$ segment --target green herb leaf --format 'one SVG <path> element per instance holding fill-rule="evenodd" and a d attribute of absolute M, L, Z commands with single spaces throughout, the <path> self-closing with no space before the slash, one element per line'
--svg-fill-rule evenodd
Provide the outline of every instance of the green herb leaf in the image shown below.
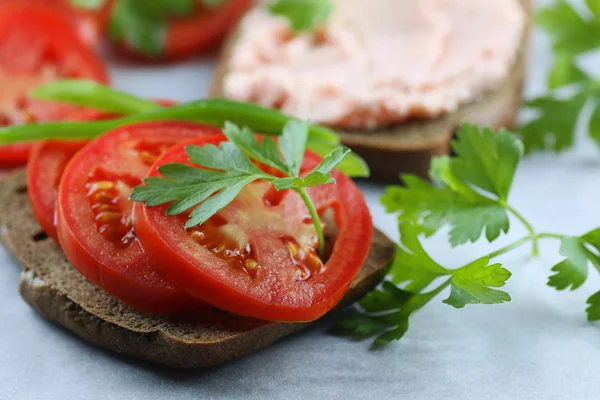
<path fill-rule="evenodd" d="M 146 179 L 146 185 L 135 187 L 130 199 L 137 202 L 147 202 L 148 206 L 153 206 L 172 202 L 167 211 L 167 215 L 176 215 L 184 212 L 200 204 L 191 214 L 186 224 L 186 229 L 202 224 L 219 211 L 231 203 L 243 188 L 252 182 L 259 179 L 269 179 L 271 178 L 251 163 L 247 156 L 232 143 L 224 142 L 219 147 L 208 145 L 203 147 L 189 146 L 186 150 L 192 163 L 205 168 L 219 170 L 215 171 L 196 168 L 179 164 L 169 164 L 161 167 L 160 171 L 165 178 L 154 178 Z"/>
<path fill-rule="evenodd" d="M 302 178 L 281 178 L 272 182 L 275 187 L 279 190 L 289 189 L 294 187 L 299 188 L 304 188 L 317 186 L 325 184 L 334 184 L 336 183 L 335 179 L 330 175 L 331 171 L 339 165 L 346 156 L 351 153 L 349 149 L 340 147 L 334 150 L 323 158 L 323 160 L 308 174 Z"/>
<path fill-rule="evenodd" d="M 375 290 L 366 296 L 360 303 L 364 312 L 355 309 L 353 313 L 337 321 L 329 332 L 342 336 L 348 336 L 356 340 L 377 336 L 372 344 L 376 347 L 383 346 L 395 340 L 400 340 L 408 330 L 410 317 L 440 293 L 450 282 L 446 281 L 435 290 L 420 294 L 411 293 L 398 288 L 389 282 L 385 282 L 380 289 Z"/>
<path fill-rule="evenodd" d="M 538 116 L 518 129 L 519 134 L 525 147 L 525 151 L 528 153 L 535 150 L 551 150 L 558 152 L 565 150 L 572 147 L 574 143 L 575 131 L 580 115 L 584 105 L 588 100 L 588 96 L 586 92 L 581 92 L 569 98 L 559 99 L 552 94 L 534 99 L 526 103 L 526 107 L 533 109 L 538 113 Z"/>
<path fill-rule="evenodd" d="M 294 176 L 299 174 L 301 165 L 304 157 L 304 151 L 308 138 L 308 131 L 310 124 L 308 121 L 294 121 L 287 124 L 284 129 L 282 135 L 279 140 L 279 146 L 287 167 L 287 171 L 290 175 Z"/>
<path fill-rule="evenodd" d="M 169 17 L 182 17 L 191 14 L 195 9 L 194 0 L 157 0 L 149 1 L 127 0 L 116 0 L 111 15 L 109 30 L 111 39 L 116 42 L 123 41 L 133 48 L 152 58 L 158 57 L 164 53 L 165 44 L 168 21 Z"/>
<path fill-rule="evenodd" d="M 598 17 L 598 6 L 596 0 L 585 0 L 591 11 L 589 18 L 581 16 L 566 0 L 558 0 L 549 6 L 540 10 L 536 17 L 537 22 L 550 36 L 553 42 L 553 49 L 557 52 L 565 54 L 574 55 L 580 54 L 594 49 L 600 46 L 600 20 Z"/>
<path fill-rule="evenodd" d="M 556 54 L 553 66 L 549 76 L 549 87 L 553 89 L 572 84 L 588 82 L 592 79 L 578 67 L 574 58 L 567 54 Z"/>
<path fill-rule="evenodd" d="M 587 304 L 590 306 L 586 309 L 588 321 L 600 321 L 600 291 L 592 295 L 587 301 Z"/>
<path fill-rule="evenodd" d="M 282 160 L 277 145 L 273 139 L 268 137 L 264 138 L 260 144 L 251 130 L 247 128 L 241 128 L 229 122 L 226 122 L 223 132 L 232 143 L 233 143 L 249 157 L 268 166 L 278 170 L 284 173 L 288 173 L 288 169 L 286 165 Z M 305 142 L 299 147 L 304 151 Z M 291 123 L 288 123 L 284 129 L 284 133 L 287 126 Z"/>
<path fill-rule="evenodd" d="M 88 10 L 92 10 L 95 11 L 100 9 L 104 6 L 107 1 L 108 0 L 70 0 L 70 2 L 74 7 Z"/>
<path fill-rule="evenodd" d="M 600 247 L 598 240 L 598 230 L 589 233 L 580 238 L 570 236 L 566 237 L 561 240 L 560 254 L 567 258 L 556 265 L 551 270 L 557 273 L 549 278 L 548 285 L 559 290 L 564 290 L 570 287 L 574 290 L 581 286 L 586 280 L 588 275 L 588 265 L 590 262 L 596 266 L 600 266 L 600 258 L 586 247 L 587 243 L 597 248 Z"/>
<path fill-rule="evenodd" d="M 489 128 L 483 130 L 470 125 L 464 125 L 459 132 L 458 139 L 453 143 L 457 158 L 439 157 L 434 159 L 430 173 L 437 186 L 432 185 L 415 176 L 407 175 L 402 177 L 406 187 L 389 187 L 381 200 L 389 213 L 399 213 L 400 222 L 411 221 L 417 224 L 427 236 L 431 235 L 446 225 L 450 225 L 450 242 L 454 246 L 478 240 L 483 231 L 490 242 L 499 237 L 502 232 L 507 232 L 510 224 L 505 205 L 510 191 L 515 171 L 523 152 L 521 142 L 504 129 L 495 135 Z"/>
<path fill-rule="evenodd" d="M 285 165 L 279 151 L 283 152 L 282 147 L 278 149 L 273 139 L 265 138 L 260 144 L 250 129 L 242 129 L 228 122 L 224 130 L 231 141 L 221 143 L 219 147 L 212 145 L 185 147 L 190 162 L 196 165 L 168 164 L 160 167 L 159 172 L 164 176 L 146 179 L 145 184 L 134 188 L 130 199 L 137 202 L 145 202 L 149 207 L 171 202 L 167 210 L 167 215 L 177 215 L 195 207 L 186 223 L 187 229 L 204 223 L 214 215 L 231 203 L 245 186 L 259 179 L 272 183 L 281 178 L 262 171 L 251 160 L 271 166 L 280 166 L 282 172 L 295 170 L 295 164 Z M 288 175 L 287 188 L 295 190 L 303 199 L 311 215 L 319 241 L 319 254 L 323 256 L 325 246 L 322 226 L 313 204 L 304 187 L 333 182 L 328 172 L 344 157 L 335 154 L 346 154 L 348 149 L 340 149 L 324 159 L 315 170 L 312 178 L 308 176 L 303 179 L 296 175 Z M 288 135 L 296 131 L 299 125 L 296 121 L 290 121 L 284 128 Z M 304 155 L 306 140 L 298 141 L 293 142 L 300 146 Z M 305 139 L 308 134 L 308 124 L 301 127 Z M 296 179 L 300 180 L 301 186 L 294 183 Z M 293 161 L 302 163 L 302 159 Z"/>
<path fill-rule="evenodd" d="M 484 257 L 466 266 L 459 269 L 453 272 L 451 282 L 451 295 L 443 302 L 457 308 L 461 308 L 468 304 L 496 304 L 506 302 L 511 300 L 510 294 L 502 291 L 491 289 L 491 287 L 502 287 L 512 274 L 509 271 L 503 268 L 498 264 L 489 265 L 489 257 Z"/>
<path fill-rule="evenodd" d="M 389 274 L 393 283 L 396 284 L 407 283 L 405 288 L 407 291 L 417 293 L 425 289 L 437 278 L 441 276 L 447 275 L 451 272 L 444 268 L 430 258 L 420 243 L 418 236 L 418 231 L 414 224 L 408 222 L 404 222 L 399 224 L 401 245 L 397 249 L 396 256 L 390 269 Z"/>
<path fill-rule="evenodd" d="M 275 0 L 269 5 L 269 9 L 272 14 L 285 17 L 289 22 L 290 26 L 294 32 L 299 33 L 310 31 L 327 20 L 333 10 L 333 6 L 330 0 Z"/>

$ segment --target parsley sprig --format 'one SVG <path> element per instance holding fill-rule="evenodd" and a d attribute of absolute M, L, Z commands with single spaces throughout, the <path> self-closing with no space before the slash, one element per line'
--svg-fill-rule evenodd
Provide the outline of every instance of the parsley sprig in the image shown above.
<path fill-rule="evenodd" d="M 439 157 L 434 160 L 430 169 L 431 183 L 412 175 L 403 175 L 404 186 L 390 186 L 381 199 L 388 212 L 398 215 L 401 240 L 385 283 L 362 300 L 352 314 L 339 320 L 332 330 L 336 333 L 359 339 L 375 336 L 374 345 L 383 345 L 402 338 L 409 328 L 409 320 L 412 315 L 450 287 L 449 295 L 443 302 L 455 308 L 461 308 L 471 304 L 496 304 L 511 301 L 510 294 L 500 289 L 512 275 L 507 268 L 491 260 L 525 244 L 533 244 L 532 254 L 537 255 L 539 239 L 561 240 L 560 253 L 565 258 L 552 267 L 548 285 L 558 290 L 577 289 L 587 280 L 590 264 L 600 272 L 600 228 L 578 237 L 560 234 L 539 232 L 508 202 L 514 176 L 523 154 L 523 146 L 519 139 L 504 129 L 497 133 L 471 125 L 463 125 L 453 143 L 455 158 Z M 479 240 L 483 235 L 490 242 L 509 232 L 511 219 L 519 222 L 527 229 L 528 234 L 504 247 L 455 269 L 448 268 L 429 255 L 422 245 L 422 239 L 449 227 L 448 239 L 452 247 Z M 600 320 L 600 291 L 589 298 L 587 312 L 589 321 Z"/>
<path fill-rule="evenodd" d="M 519 128 L 518 132 L 522 138 L 527 153 L 536 150 L 552 150 L 558 152 L 571 148 L 575 141 L 576 128 L 580 122 L 585 123 L 590 137 L 600 146 L 600 108 L 598 104 L 600 97 L 600 83 L 597 79 L 586 74 L 578 65 L 579 58 L 587 53 L 600 47 L 600 3 L 596 0 L 586 0 L 587 11 L 580 13 L 566 0 L 558 0 L 539 11 L 536 16 L 536 22 L 551 36 L 554 60 L 549 76 L 548 85 L 552 92 L 526 102 L 525 106 L 536 113 L 535 117 Z M 594 109 L 588 121 L 582 121 L 584 108 L 590 103 L 594 103 Z M 573 85 L 566 93 L 558 89 Z"/>
<path fill-rule="evenodd" d="M 243 188 L 255 181 L 262 180 L 269 182 L 278 190 L 293 190 L 299 194 L 309 210 L 319 241 L 319 255 L 323 258 L 325 250 L 325 239 L 319 216 L 305 188 L 328 184 L 336 184 L 331 172 L 351 150 L 341 147 L 337 148 L 323 158 L 320 164 L 305 176 L 300 177 L 300 170 L 304 157 L 310 125 L 308 122 L 290 121 L 285 126 L 278 143 L 268 136 L 259 142 L 252 131 L 246 128 L 241 128 L 231 123 L 226 123 L 223 131 L 229 141 L 221 143 L 218 147 L 213 145 L 199 146 L 187 146 L 186 151 L 193 166 L 181 164 L 168 164 L 158 168 L 163 177 L 147 178 L 144 185 L 134 188 L 131 200 L 138 202 L 145 202 L 147 206 L 154 206 L 170 203 L 166 215 L 177 215 L 194 208 L 185 226 L 189 228 L 202 224 L 233 201 Z M 285 177 L 279 177 L 263 171 L 255 165 L 252 161 L 264 164 L 282 173 Z"/>

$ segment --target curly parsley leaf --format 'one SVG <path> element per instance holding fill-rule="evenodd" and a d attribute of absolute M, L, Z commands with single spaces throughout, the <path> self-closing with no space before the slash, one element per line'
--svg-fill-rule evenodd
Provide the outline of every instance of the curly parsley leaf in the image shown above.
<path fill-rule="evenodd" d="M 389 187 L 380 200 L 389 213 L 398 213 L 400 222 L 411 221 L 416 223 L 428 237 L 446 225 L 450 226 L 450 242 L 454 246 L 478 240 L 483 232 L 490 242 L 507 232 L 510 225 L 505 203 L 508 197 L 517 165 L 522 157 L 523 151 L 520 141 L 507 131 L 502 130 L 496 134 L 491 130 L 478 128 L 471 125 L 463 125 L 454 144 L 456 158 L 440 157 L 434 159 L 430 172 L 431 177 L 437 185 L 432 185 L 418 177 L 410 175 L 403 175 L 404 187 Z"/>
<path fill-rule="evenodd" d="M 489 264 L 489 257 L 484 257 L 466 266 L 459 269 L 453 272 L 451 280 L 451 293 L 448 299 L 444 300 L 443 302 L 456 308 L 461 308 L 468 304 L 496 304 L 506 302 L 511 300 L 510 294 L 490 288 L 495 287 L 502 287 L 512 274 L 499 264 Z"/>
<path fill-rule="evenodd" d="M 282 139 L 278 145 L 268 137 L 259 142 L 250 130 L 227 123 L 223 131 L 231 141 L 221 143 L 218 147 L 210 144 L 203 146 L 187 146 L 185 150 L 192 165 L 174 164 L 165 164 L 158 169 L 162 176 L 145 179 L 145 184 L 134 188 L 130 199 L 137 202 L 145 202 L 149 207 L 170 203 L 166 215 L 177 215 L 194 208 L 185 226 L 189 228 L 202 224 L 233 201 L 244 187 L 257 180 L 264 180 L 273 184 L 283 179 L 288 179 L 285 189 L 295 190 L 301 195 L 312 215 L 317 215 L 304 187 L 336 183 L 330 173 L 342 160 L 349 150 L 340 148 L 327 155 L 319 165 L 305 177 L 300 177 L 296 163 L 302 164 L 308 136 L 308 124 L 289 121 L 284 128 L 282 138 L 285 147 L 292 143 L 302 149 L 302 160 L 296 148 L 291 153 L 289 148 L 282 147 Z M 287 178 L 282 178 L 263 171 L 253 163 L 259 162 L 288 174 Z M 313 220 L 319 239 L 320 253 L 324 245 L 321 221 Z M 281 153 L 288 153 L 288 160 L 282 159 Z M 281 189 L 283 185 L 276 185 L 276 189 Z"/>
<path fill-rule="evenodd" d="M 457 134 L 458 140 L 454 141 L 452 146 L 457 156 L 450 161 L 452 172 L 460 179 L 498 197 L 499 201 L 506 201 L 508 197 L 516 169 L 523 155 L 523 145 L 511 133 L 503 129 L 495 133 L 492 129 L 479 127 L 475 125 L 464 124 Z"/>
<path fill-rule="evenodd" d="M 333 6 L 330 0 L 274 0 L 269 6 L 269 10 L 272 14 L 284 17 L 288 20 L 291 28 L 295 33 L 300 33 L 312 31 L 313 29 L 327 20 L 333 11 Z"/>

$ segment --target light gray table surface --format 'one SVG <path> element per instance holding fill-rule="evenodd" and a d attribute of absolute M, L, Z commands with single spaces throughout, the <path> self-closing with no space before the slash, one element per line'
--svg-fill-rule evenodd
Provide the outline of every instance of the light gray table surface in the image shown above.
<path fill-rule="evenodd" d="M 133 361 L 92 346 L 42 319 L 21 300 L 18 293 L 19 269 L 0 248 L 0 400 L 33 399 L 210 399 L 214 398 L 249 399 L 474 399 L 600 399 L 600 326 L 587 323 L 584 312 L 586 297 L 600 288 L 600 280 L 594 276 L 577 292 L 557 292 L 545 285 L 550 267 L 559 259 L 557 243 L 543 243 L 541 258 L 532 260 L 524 248 L 500 259 L 514 273 L 507 286 L 513 298 L 512 303 L 496 306 L 472 306 L 458 311 L 443 304 L 440 297 L 412 318 L 410 331 L 403 340 L 380 351 L 369 351 L 368 343 L 356 343 L 324 334 L 330 321 L 324 321 L 304 332 L 283 340 L 254 355 L 228 365 L 204 371 L 179 372 Z M 518 172 L 511 199 L 512 204 L 530 218 L 539 229 L 577 234 L 600 225 L 600 150 L 582 138 L 576 150 L 558 156 L 544 154 L 526 158 Z M 115 86 L 144 96 L 184 100 L 200 97 L 206 93 L 212 70 L 211 60 L 196 60 L 173 66 L 140 67 L 113 60 L 109 65 Z M 438 259 L 450 266 L 457 266 L 521 236 L 525 232 L 516 226 L 511 232 L 492 246 L 482 243 L 450 250 L 443 235 L 428 240 L 425 245 Z M 527 93 L 542 92 L 549 57 L 547 41 L 538 34 L 535 38 Z M 360 185 L 366 194 L 376 226 L 397 240 L 395 218 L 386 215 L 378 202 L 384 186 L 368 183 Z"/>

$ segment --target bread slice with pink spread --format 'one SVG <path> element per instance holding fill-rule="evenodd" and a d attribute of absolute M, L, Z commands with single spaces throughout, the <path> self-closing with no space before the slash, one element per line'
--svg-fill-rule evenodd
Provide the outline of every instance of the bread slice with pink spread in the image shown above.
<path fill-rule="evenodd" d="M 370 165 L 374 179 L 397 180 L 399 172 L 426 175 L 432 156 L 448 153 L 452 134 L 463 121 L 497 128 L 514 126 L 519 107 L 525 71 L 526 44 L 529 30 L 530 0 L 332 0 L 334 11 L 326 24 L 309 33 L 294 35 L 283 18 L 271 15 L 262 4 L 250 11 L 226 44 L 211 92 L 212 96 L 253 102 L 280 109 L 286 113 L 331 127 L 340 133 L 343 143 L 364 157 Z"/>

